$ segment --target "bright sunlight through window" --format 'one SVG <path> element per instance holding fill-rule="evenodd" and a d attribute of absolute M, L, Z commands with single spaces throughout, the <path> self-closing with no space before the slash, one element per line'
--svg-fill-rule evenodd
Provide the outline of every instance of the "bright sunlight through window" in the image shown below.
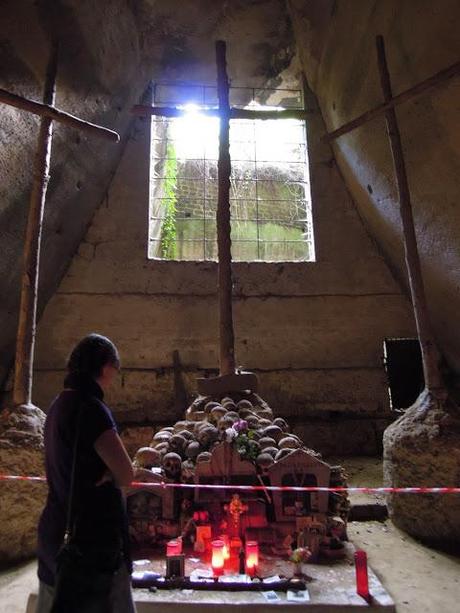
<path fill-rule="evenodd" d="M 232 258 L 237 261 L 314 261 L 314 249 L 311 216 L 311 204 L 305 129 L 305 122 L 292 119 L 274 120 L 230 120 L 230 153 L 232 165 L 230 200 L 231 218 Z M 152 125 L 151 194 L 149 238 L 149 257 L 182 260 L 217 260 L 216 208 L 217 204 L 217 169 L 219 126 L 218 118 L 207 117 L 199 111 L 206 105 L 176 103 L 175 106 L 184 110 L 184 116 L 176 118 L 153 117 Z M 243 107 L 253 109 L 273 109 L 282 107 L 262 106 L 252 99 Z"/>

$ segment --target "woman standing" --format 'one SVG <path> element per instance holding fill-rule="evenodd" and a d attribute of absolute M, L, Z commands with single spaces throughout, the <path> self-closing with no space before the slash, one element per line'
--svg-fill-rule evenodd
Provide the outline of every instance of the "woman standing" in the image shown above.
<path fill-rule="evenodd" d="M 46 504 L 39 523 L 38 534 L 38 576 L 40 581 L 37 613 L 131 613 L 135 611 L 130 586 L 131 561 L 129 555 L 127 523 L 124 501 L 120 487 L 129 485 L 133 478 L 132 463 L 119 437 L 110 409 L 103 403 L 104 393 L 119 370 L 120 363 L 117 349 L 109 339 L 97 334 L 90 334 L 79 342 L 70 355 L 63 390 L 52 403 L 47 415 L 45 427 L 45 451 L 46 471 L 49 490 Z M 56 586 L 57 568 L 56 561 L 69 522 L 71 541 L 77 553 L 77 572 L 59 572 Z M 72 488 L 72 495 L 69 517 L 69 501 Z M 62 568 L 67 568 L 63 559 Z"/>

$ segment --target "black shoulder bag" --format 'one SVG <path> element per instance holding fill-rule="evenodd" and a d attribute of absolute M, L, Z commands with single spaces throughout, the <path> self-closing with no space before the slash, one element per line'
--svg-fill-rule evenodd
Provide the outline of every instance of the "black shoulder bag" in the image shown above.
<path fill-rule="evenodd" d="M 112 587 L 114 574 L 119 568 L 122 562 L 122 555 L 120 543 L 116 541 L 111 547 L 83 544 L 78 542 L 75 533 L 75 520 L 73 516 L 75 500 L 75 485 L 81 416 L 84 407 L 83 403 L 79 409 L 74 445 L 68 506 L 64 541 L 56 557 L 56 576 L 53 603 L 50 613 L 83 613 L 87 610 L 110 613 L 110 592 Z"/>

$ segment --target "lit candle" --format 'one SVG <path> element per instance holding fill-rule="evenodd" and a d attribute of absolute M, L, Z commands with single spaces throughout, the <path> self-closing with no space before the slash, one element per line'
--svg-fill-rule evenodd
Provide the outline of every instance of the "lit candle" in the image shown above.
<path fill-rule="evenodd" d="M 245 546 L 246 562 L 246 569 L 248 574 L 252 576 L 255 574 L 258 564 L 258 558 L 259 552 L 258 543 L 255 541 L 247 541 Z"/>
<path fill-rule="evenodd" d="M 220 535 L 218 540 L 222 540 L 224 543 L 224 560 L 228 560 L 230 557 L 230 548 L 229 539 L 228 535 Z"/>
<path fill-rule="evenodd" d="M 367 558 L 366 552 L 362 550 L 357 550 L 354 555 L 356 574 L 356 588 L 357 594 L 369 602 L 370 600 L 369 586 L 368 581 Z"/>
<path fill-rule="evenodd" d="M 219 576 L 223 574 L 224 564 L 224 549 L 225 543 L 221 540 L 213 540 L 212 543 L 212 559 L 211 563 L 214 575 Z"/>
<path fill-rule="evenodd" d="M 180 555 L 182 552 L 182 543 L 181 539 L 177 539 L 179 540 L 172 540 L 167 543 L 167 549 L 166 554 L 167 556 L 171 556 Z"/>

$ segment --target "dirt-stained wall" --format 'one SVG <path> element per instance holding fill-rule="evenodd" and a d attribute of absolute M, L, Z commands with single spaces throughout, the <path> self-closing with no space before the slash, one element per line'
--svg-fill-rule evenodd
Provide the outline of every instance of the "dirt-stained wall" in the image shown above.
<path fill-rule="evenodd" d="M 337 169 L 329 147 L 318 144 L 318 136 L 324 128 L 314 97 L 307 99 L 310 116 L 308 128 L 312 198 L 318 262 L 312 263 L 235 263 L 235 323 L 237 342 L 237 363 L 259 373 L 261 392 L 278 414 L 288 417 L 312 446 L 366 453 L 375 451 L 380 428 L 388 416 L 388 398 L 382 363 L 382 341 L 386 336 L 413 335 L 411 308 L 364 228 Z M 171 421 L 181 417 L 181 411 L 173 411 L 172 350 L 179 349 L 189 393 L 195 392 L 194 377 L 217 368 L 216 264 L 212 262 L 178 262 L 147 260 L 149 167 L 149 121 L 138 119 L 106 198 L 101 204 L 64 280 L 47 306 L 39 328 L 33 400 L 44 409 L 61 385 L 66 356 L 74 343 L 85 333 L 97 331 L 112 337 L 122 353 L 123 373 L 109 399 L 121 421 Z M 324 420 L 323 426 L 311 426 L 313 418 Z M 340 425 L 340 415 L 346 416 L 347 427 Z M 331 413 L 339 419 L 330 422 Z"/>
<path fill-rule="evenodd" d="M 290 0 L 289 5 L 299 51 L 304 69 L 315 92 L 329 131 L 336 128 L 382 102 L 375 48 L 375 35 L 383 34 L 394 95 L 399 93 L 460 60 L 460 3 L 455 0 L 320 0 Z M 452 370 L 460 375 L 460 327 L 457 322 L 460 309 L 460 118 L 460 79 L 458 75 L 442 86 L 410 102 L 398 106 L 397 110 L 412 198 L 421 261 L 436 338 Z M 406 278 L 401 230 L 391 155 L 383 116 L 336 140 L 333 151 L 358 209 L 371 233 L 376 238 L 387 260 L 405 284 Z"/>
<path fill-rule="evenodd" d="M 232 79 L 242 84 L 249 82 L 255 87 L 269 86 L 289 64 L 295 50 L 289 17 L 284 0 L 195 0 L 96 0 L 1 0 L 0 5 L 0 86 L 16 94 L 40 101 L 52 37 L 60 40 L 56 104 L 61 109 L 119 132 L 123 143 L 132 123 L 131 107 L 139 99 L 149 79 L 215 81 L 215 39 L 226 39 Z M 39 315 L 61 281 L 95 211 L 107 189 L 122 152 L 122 146 L 55 124 L 50 177 L 45 210 L 40 270 Z M 19 303 L 22 254 L 39 120 L 28 113 L 2 104 L 0 112 L 0 393 L 13 360 Z"/>

